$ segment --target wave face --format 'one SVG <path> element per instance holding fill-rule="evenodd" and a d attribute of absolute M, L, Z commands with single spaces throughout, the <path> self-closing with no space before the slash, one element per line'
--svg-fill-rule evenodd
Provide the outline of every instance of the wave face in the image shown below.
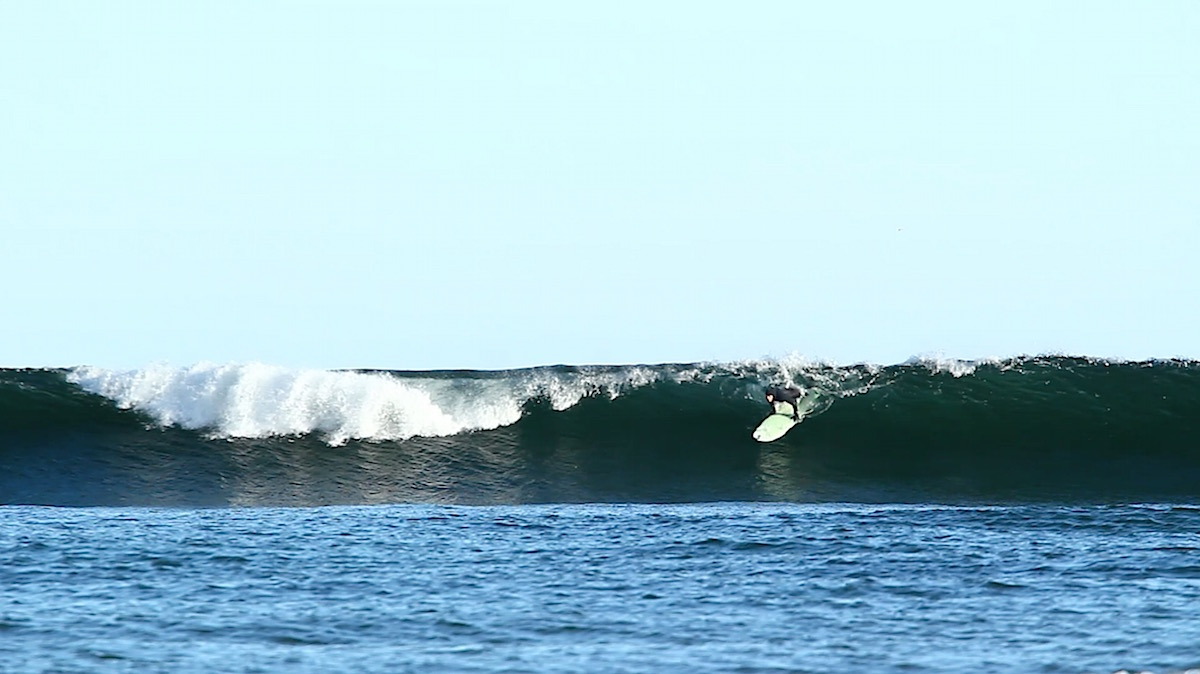
<path fill-rule="evenodd" d="M 592 367 L 561 366 L 505 371 L 298 371 L 253 363 L 115 371 L 86 367 L 67 370 L 0 370 L 0 503 L 68 505 L 297 505 L 383 503 L 669 502 L 735 500 L 846 501 L 976 501 L 980 500 L 1193 501 L 1200 495 L 1200 361 L 1123 362 L 1071 357 L 1024 357 L 989 361 L 918 360 L 895 366 L 836 366 L 789 360 L 712 364 Z M 766 412 L 764 388 L 780 382 L 823 392 L 815 412 L 780 441 L 763 446 L 749 436 Z"/>

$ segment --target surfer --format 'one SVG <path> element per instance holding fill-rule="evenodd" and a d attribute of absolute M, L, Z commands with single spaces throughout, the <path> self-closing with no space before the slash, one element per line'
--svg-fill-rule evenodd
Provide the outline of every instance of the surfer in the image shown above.
<path fill-rule="evenodd" d="M 767 402 L 771 405 L 773 413 L 787 414 L 786 410 L 779 407 L 785 405 L 790 406 L 791 412 L 790 416 L 798 422 L 800 420 L 798 402 L 803 392 L 796 388 L 792 387 L 785 387 L 774 386 L 767 388 L 765 395 Z"/>

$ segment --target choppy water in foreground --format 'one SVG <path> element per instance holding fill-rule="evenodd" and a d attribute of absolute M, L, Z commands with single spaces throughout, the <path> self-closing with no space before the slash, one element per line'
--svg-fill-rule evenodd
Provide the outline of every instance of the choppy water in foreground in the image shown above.
<path fill-rule="evenodd" d="M 7 672 L 388 672 L 603 671 L 1110 672 L 1121 670 L 1182 671 L 1200 664 L 1200 508 L 1174 505 L 1026 505 L 965 507 L 757 503 L 753 504 L 436 506 L 418 505 L 276 509 L 0 508 L 0 670 Z"/>

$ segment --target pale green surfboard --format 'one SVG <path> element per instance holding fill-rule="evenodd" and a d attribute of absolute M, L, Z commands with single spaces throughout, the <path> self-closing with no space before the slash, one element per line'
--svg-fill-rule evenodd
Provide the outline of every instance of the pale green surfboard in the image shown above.
<path fill-rule="evenodd" d="M 798 422 L 792 416 L 784 414 L 773 413 L 763 420 L 753 433 L 753 438 L 760 442 L 770 442 L 780 438 Z"/>
<path fill-rule="evenodd" d="M 768 416 L 753 432 L 752 437 L 759 442 L 771 442 L 782 437 L 794 426 L 800 422 L 791 415 L 791 405 L 786 403 L 777 403 L 775 406 L 776 412 Z M 797 410 L 800 421 L 809 413 L 813 411 L 819 396 L 817 392 L 811 391 L 798 401 Z"/>

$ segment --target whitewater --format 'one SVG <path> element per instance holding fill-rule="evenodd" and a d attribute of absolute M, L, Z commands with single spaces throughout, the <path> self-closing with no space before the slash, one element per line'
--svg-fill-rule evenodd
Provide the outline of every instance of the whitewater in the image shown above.
<path fill-rule="evenodd" d="M 211 430 L 214 437 L 262 437 L 318 433 L 331 444 L 342 444 L 351 439 L 376 440 L 403 440 L 416 436 L 435 437 L 508 426 L 520 420 L 524 404 L 538 397 L 547 400 L 553 410 L 566 410 L 588 396 L 618 397 L 624 390 L 643 386 L 668 376 L 678 383 L 699 376 L 697 371 L 632 366 L 625 368 L 539 369 L 506 372 L 422 373 L 298 370 L 252 363 L 219 365 L 201 364 L 187 368 L 157 366 L 142 370 L 116 371 L 87 367 L 71 370 L 66 379 L 90 392 L 109 398 L 123 409 L 135 409 L 151 415 L 160 425 Z"/>

